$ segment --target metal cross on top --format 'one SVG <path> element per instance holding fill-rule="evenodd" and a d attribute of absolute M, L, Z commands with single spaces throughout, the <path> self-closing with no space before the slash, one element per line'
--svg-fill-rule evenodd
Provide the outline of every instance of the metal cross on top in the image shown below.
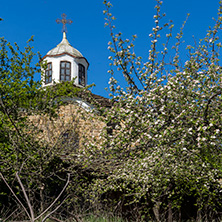
<path fill-rule="evenodd" d="M 68 19 L 66 19 L 67 16 L 64 12 L 62 15 L 62 19 L 56 19 L 56 21 L 58 24 L 62 23 L 63 25 L 62 32 L 66 32 L 67 34 L 67 29 L 66 24 L 71 24 L 74 22 L 72 20 Z"/>

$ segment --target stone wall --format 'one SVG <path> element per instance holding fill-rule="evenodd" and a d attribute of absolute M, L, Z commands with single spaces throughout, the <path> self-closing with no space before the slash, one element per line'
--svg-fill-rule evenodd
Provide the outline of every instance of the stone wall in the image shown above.
<path fill-rule="evenodd" d="M 83 147 L 84 141 L 90 141 L 94 139 L 99 139 L 99 136 L 105 125 L 105 123 L 99 119 L 97 115 L 91 111 L 87 111 L 82 108 L 77 104 L 68 104 L 60 107 L 58 111 L 58 117 L 50 120 L 50 118 L 44 115 L 31 116 L 30 119 L 34 126 L 38 128 L 41 132 L 39 133 L 39 137 L 42 141 L 50 144 L 54 147 L 56 144 L 63 143 L 69 141 L 75 142 L 79 147 Z"/>

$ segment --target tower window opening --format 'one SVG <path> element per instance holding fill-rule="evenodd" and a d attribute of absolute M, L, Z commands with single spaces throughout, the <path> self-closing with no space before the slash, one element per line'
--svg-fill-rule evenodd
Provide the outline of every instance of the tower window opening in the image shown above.
<path fill-rule="evenodd" d="M 61 61 L 60 64 L 60 81 L 70 81 L 71 79 L 71 63 L 67 61 Z"/>
<path fill-rule="evenodd" d="M 85 72 L 85 67 L 81 64 L 77 65 L 79 66 L 79 85 L 85 86 L 86 85 Z"/>
<path fill-rule="evenodd" d="M 47 66 L 46 70 L 45 71 L 45 84 L 48 84 L 52 82 L 52 63 L 48 63 Z"/>

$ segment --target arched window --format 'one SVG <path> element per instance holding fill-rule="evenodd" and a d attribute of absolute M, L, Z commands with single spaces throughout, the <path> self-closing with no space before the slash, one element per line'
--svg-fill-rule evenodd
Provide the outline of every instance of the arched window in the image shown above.
<path fill-rule="evenodd" d="M 71 63 L 67 61 L 61 61 L 60 64 L 60 81 L 70 81 L 71 79 Z"/>
<path fill-rule="evenodd" d="M 85 67 L 81 64 L 78 65 L 79 69 L 79 85 L 85 86 L 86 85 L 85 72 Z"/>
<path fill-rule="evenodd" d="M 52 82 L 52 63 L 48 63 L 47 66 L 46 70 L 45 71 L 45 84 L 48 84 Z"/>

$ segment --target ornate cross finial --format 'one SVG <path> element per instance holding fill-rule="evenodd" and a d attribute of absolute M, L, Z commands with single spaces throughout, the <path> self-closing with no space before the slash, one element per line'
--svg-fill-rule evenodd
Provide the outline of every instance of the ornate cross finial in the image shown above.
<path fill-rule="evenodd" d="M 65 13 L 62 14 L 62 19 L 56 19 L 56 21 L 58 24 L 62 23 L 63 25 L 62 32 L 63 32 L 67 33 L 67 29 L 66 24 L 71 24 L 74 22 L 72 20 L 68 19 L 65 18 L 67 17 Z"/>

